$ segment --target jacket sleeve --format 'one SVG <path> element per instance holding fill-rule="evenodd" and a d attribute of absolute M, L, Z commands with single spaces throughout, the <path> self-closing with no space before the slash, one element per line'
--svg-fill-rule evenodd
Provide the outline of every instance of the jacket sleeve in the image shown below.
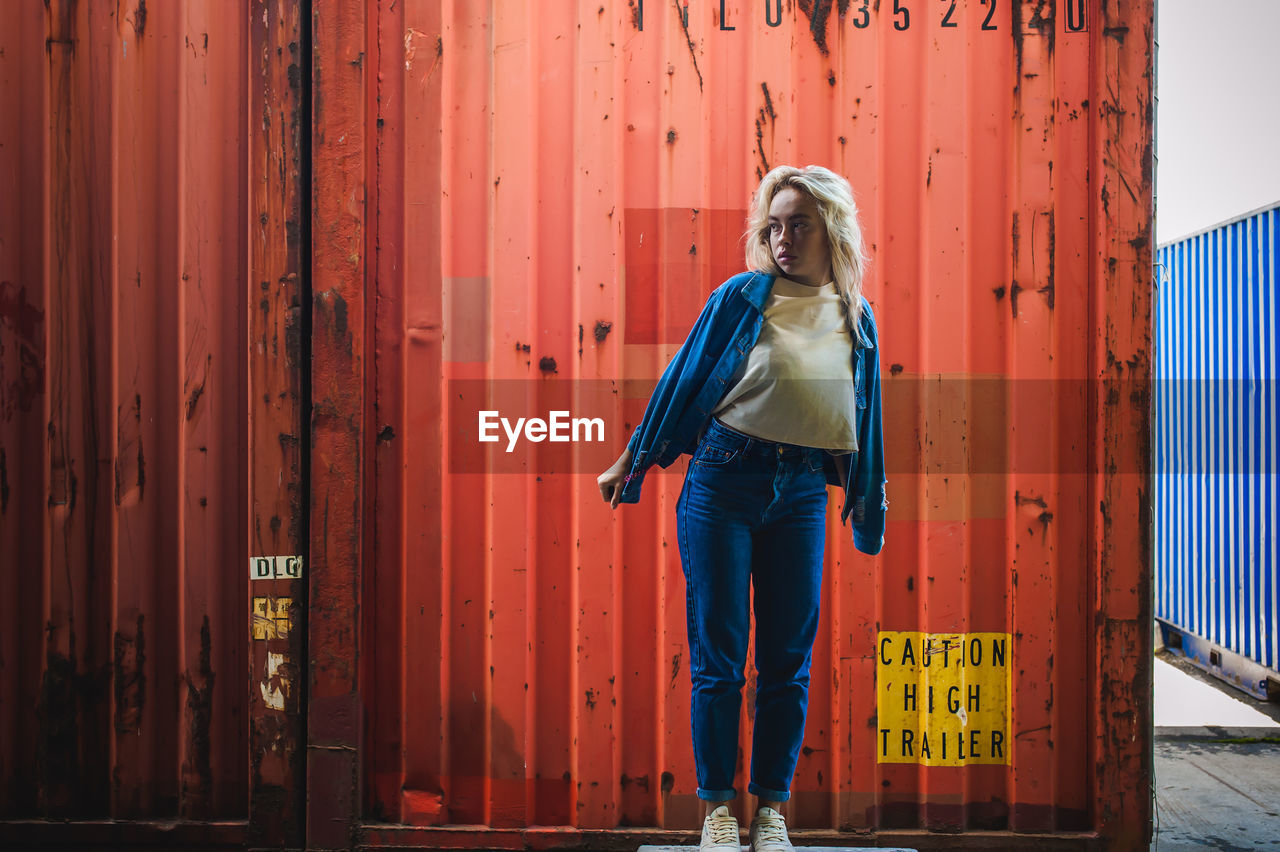
<path fill-rule="evenodd" d="M 643 418 L 627 444 L 632 456 L 632 464 L 623 487 L 620 503 L 638 503 L 645 473 L 666 451 L 669 439 L 658 440 L 659 436 L 672 435 L 675 424 L 698 390 L 699 384 L 696 377 L 703 366 L 694 362 L 707 356 L 705 342 L 714 323 L 715 315 L 729 287 L 728 281 L 712 292 L 690 332 L 664 371 L 648 401 Z"/>
<path fill-rule="evenodd" d="M 863 308 L 872 345 L 864 350 L 863 361 L 866 402 L 865 414 L 859 430 L 856 466 L 853 472 L 853 542 L 859 551 L 872 555 L 879 553 L 884 544 L 885 518 L 887 507 L 880 377 L 879 372 L 879 346 L 874 316 L 868 303 L 864 301 Z"/>

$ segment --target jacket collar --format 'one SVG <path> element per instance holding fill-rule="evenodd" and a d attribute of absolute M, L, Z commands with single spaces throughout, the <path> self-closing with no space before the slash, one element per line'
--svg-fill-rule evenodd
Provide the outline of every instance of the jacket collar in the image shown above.
<path fill-rule="evenodd" d="M 753 272 L 751 276 L 740 292 L 745 300 L 762 313 L 772 289 L 776 275 L 764 272 Z"/>
<path fill-rule="evenodd" d="M 770 273 L 761 271 L 751 272 L 750 277 L 740 290 L 741 296 L 759 312 L 762 313 L 771 292 L 776 276 Z M 855 339 L 854 343 L 857 348 L 875 348 L 874 343 L 869 342 L 865 343 L 859 340 Z M 863 323 L 865 334 L 865 319 Z"/>

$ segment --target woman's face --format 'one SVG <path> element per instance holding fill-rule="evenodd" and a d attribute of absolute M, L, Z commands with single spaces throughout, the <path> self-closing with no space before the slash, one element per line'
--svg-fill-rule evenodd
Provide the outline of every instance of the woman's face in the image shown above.
<path fill-rule="evenodd" d="M 815 201 L 811 196 L 793 187 L 785 187 L 775 195 L 770 205 L 768 216 L 768 234 L 772 255 L 787 278 L 801 284 L 819 287 L 832 279 L 829 245 L 825 226 Z"/>

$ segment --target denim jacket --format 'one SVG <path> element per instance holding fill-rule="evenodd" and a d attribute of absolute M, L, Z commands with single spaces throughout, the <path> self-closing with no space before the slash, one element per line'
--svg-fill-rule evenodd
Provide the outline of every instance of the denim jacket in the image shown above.
<path fill-rule="evenodd" d="M 689 334 L 662 375 L 651 396 L 641 422 L 628 443 L 633 459 L 619 502 L 637 503 L 646 470 L 655 463 L 667 468 L 683 453 L 693 453 L 718 403 L 729 390 L 757 340 L 763 321 L 763 314 L 775 277 L 765 272 L 746 272 L 734 276 L 714 290 Z M 883 440 L 876 324 L 869 302 L 862 298 L 861 323 L 863 341 L 854 340 L 852 356 L 857 412 L 857 452 L 840 455 L 825 454 L 824 465 L 827 482 L 844 488 L 845 498 L 841 513 L 841 524 L 852 514 L 852 534 L 856 549 L 874 555 L 883 547 L 886 509 Z"/>

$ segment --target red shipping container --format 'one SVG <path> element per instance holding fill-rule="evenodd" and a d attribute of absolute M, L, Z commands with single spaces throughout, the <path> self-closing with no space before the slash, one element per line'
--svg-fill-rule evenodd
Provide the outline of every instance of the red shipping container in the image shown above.
<path fill-rule="evenodd" d="M 0 650 L 0 839 L 192 843 L 233 846 L 622 847 L 688 838 L 696 825 L 682 575 L 672 533 L 684 462 L 650 476 L 642 503 L 610 512 L 594 488 L 711 289 L 741 267 L 743 213 L 760 174 L 780 162 L 827 164 L 853 182 L 872 259 L 866 288 L 880 324 L 891 509 L 884 552 L 858 554 L 833 517 L 805 745 L 790 820 L 801 843 L 893 843 L 928 848 L 1140 848 L 1150 835 L 1149 436 L 1153 5 L 1063 0 L 756 0 L 490 4 L 324 0 L 49 2 L 0 8 Z M 562 411 L 604 422 L 604 439 L 505 448 L 476 440 L 482 410 L 535 418 Z"/>

